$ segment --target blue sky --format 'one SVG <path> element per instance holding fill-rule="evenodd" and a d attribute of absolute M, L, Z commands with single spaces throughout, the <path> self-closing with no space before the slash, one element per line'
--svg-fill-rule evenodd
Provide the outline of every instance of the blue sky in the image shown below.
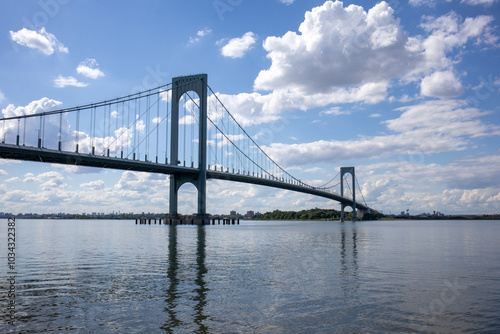
<path fill-rule="evenodd" d="M 207 72 L 210 85 L 228 108 L 274 159 L 300 179 L 319 185 L 336 175 L 340 166 L 355 166 L 360 186 L 368 205 L 388 213 L 410 209 L 410 213 L 440 211 L 444 213 L 500 213 L 499 91 L 500 87 L 499 44 L 500 5 L 497 0 L 420 0 L 380 2 L 275 0 L 261 1 L 236 0 L 127 2 L 113 1 L 42 0 L 38 1 L 1 1 L 0 7 L 0 108 L 4 115 L 45 111 L 58 106 L 70 107 L 124 95 L 140 88 L 150 88 L 171 82 L 171 77 Z M 0 212 L 55 212 L 168 211 L 168 178 L 163 175 L 0 160 Z M 211 181 L 208 187 L 208 211 L 212 213 L 303 209 L 315 207 L 339 207 L 337 203 L 298 193 L 242 184 Z M 194 186 L 183 186 L 179 206 L 182 213 L 195 212 Z"/>

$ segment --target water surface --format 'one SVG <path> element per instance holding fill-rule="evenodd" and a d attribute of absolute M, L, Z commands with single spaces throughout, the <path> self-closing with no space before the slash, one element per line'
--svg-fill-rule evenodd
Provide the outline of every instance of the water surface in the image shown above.
<path fill-rule="evenodd" d="M 7 225 L 4 219 L 0 232 L 1 290 L 0 295 L 1 332 L 39 333 L 43 331 L 85 333 L 249 333 L 309 333 L 402 332 L 489 333 L 500 332 L 500 245 L 500 221 L 429 221 L 325 222 L 243 222 L 239 225 L 191 226 L 135 225 L 134 221 L 94 220 L 17 220 L 16 257 L 17 318 L 15 327 L 5 324 L 7 273 Z"/>

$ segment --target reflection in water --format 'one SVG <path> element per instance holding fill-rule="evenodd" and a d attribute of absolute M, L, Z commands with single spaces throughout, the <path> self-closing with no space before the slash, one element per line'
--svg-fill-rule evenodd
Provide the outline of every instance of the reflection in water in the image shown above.
<path fill-rule="evenodd" d="M 341 263 L 340 274 L 343 280 L 342 286 L 344 294 L 350 296 L 357 291 L 359 287 L 358 276 L 358 267 L 357 258 L 358 254 L 357 245 L 357 234 L 356 223 L 341 223 Z M 352 239 L 347 233 L 345 224 L 351 224 L 351 226 L 347 227 L 352 233 Z"/>
<path fill-rule="evenodd" d="M 173 333 L 174 329 L 178 327 L 188 325 L 179 319 L 175 308 L 180 304 L 187 304 L 178 299 L 184 297 L 178 291 L 178 286 L 180 282 L 178 278 L 179 262 L 178 264 L 177 226 L 171 225 L 169 228 L 169 263 L 167 272 L 167 276 L 170 283 L 166 292 L 166 306 L 164 310 L 168 317 L 165 323 L 161 328 L 168 333 Z M 196 285 L 195 292 L 193 299 L 196 303 L 194 306 L 193 318 L 198 328 L 193 331 L 196 333 L 208 333 L 209 329 L 203 322 L 209 317 L 204 314 L 204 308 L 206 304 L 206 295 L 209 289 L 205 285 L 204 275 L 207 271 L 205 264 L 206 252 L 205 254 L 206 243 L 205 226 L 198 226 L 197 230 L 196 277 L 194 281 Z"/>
<path fill-rule="evenodd" d="M 167 276 L 170 282 L 169 286 L 167 290 L 166 301 L 167 306 L 164 309 L 168 316 L 166 323 L 160 328 L 164 329 L 168 333 L 172 333 L 172 328 L 178 327 L 181 323 L 176 314 L 175 309 L 177 305 L 177 301 L 178 296 L 177 289 L 179 282 L 177 278 L 178 265 L 177 242 L 177 226 L 171 225 L 169 228 L 169 263 L 167 272 Z"/>
<path fill-rule="evenodd" d="M 207 271 L 205 264 L 205 249 L 206 245 L 205 234 L 205 226 L 201 225 L 198 227 L 197 250 L 197 274 L 195 282 L 197 287 L 195 290 L 196 293 L 194 299 L 197 303 L 194 308 L 195 312 L 194 315 L 195 319 L 195 323 L 200 327 L 197 333 L 208 333 L 208 327 L 202 322 L 209 317 L 204 314 L 204 307 L 206 304 L 206 294 L 208 289 L 205 285 L 204 276 Z"/>

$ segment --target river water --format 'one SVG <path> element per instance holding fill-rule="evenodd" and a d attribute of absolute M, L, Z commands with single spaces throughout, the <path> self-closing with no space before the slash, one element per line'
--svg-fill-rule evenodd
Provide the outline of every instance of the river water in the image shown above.
<path fill-rule="evenodd" d="M 135 225 L 134 221 L 94 220 L 16 220 L 15 298 L 8 298 L 7 253 L 7 219 L 0 229 L 1 290 L 0 295 L 0 332 L 39 333 L 43 332 L 102 333 L 376 333 L 397 332 L 500 333 L 500 221 L 405 221 L 335 222 L 276 222 L 244 221 L 237 225 L 193 226 Z M 16 306 L 14 326 L 6 323 L 7 305 L 13 300 Z"/>

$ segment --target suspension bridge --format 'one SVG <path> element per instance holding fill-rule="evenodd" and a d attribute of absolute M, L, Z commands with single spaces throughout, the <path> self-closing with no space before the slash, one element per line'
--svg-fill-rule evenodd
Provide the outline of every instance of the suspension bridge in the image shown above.
<path fill-rule="evenodd" d="M 6 115 L 0 119 L 0 157 L 19 160 L 170 174 L 169 215 L 176 220 L 178 216 L 178 191 L 184 183 L 191 183 L 198 189 L 197 210 L 197 223 L 203 224 L 207 216 L 206 207 L 207 179 L 216 179 L 260 185 L 299 192 L 338 201 L 341 205 L 341 219 L 344 220 L 345 207 L 352 207 L 354 221 L 371 210 L 366 203 L 356 200 L 356 189 L 361 190 L 357 181 L 354 167 L 341 167 L 339 173 L 325 185 L 315 186 L 302 181 L 293 176 L 272 159 L 242 127 L 208 84 L 206 74 L 173 78 L 172 83 L 122 97 L 75 107 L 30 114 Z"/>

